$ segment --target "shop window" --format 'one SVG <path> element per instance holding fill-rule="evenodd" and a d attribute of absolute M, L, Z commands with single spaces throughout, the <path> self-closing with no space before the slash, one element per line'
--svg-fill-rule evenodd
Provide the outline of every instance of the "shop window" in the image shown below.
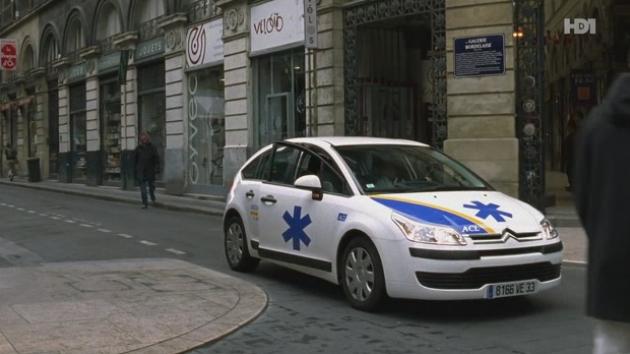
<path fill-rule="evenodd" d="M 48 83 L 50 89 L 48 95 L 48 134 L 49 156 L 49 177 L 56 177 L 58 172 L 59 135 L 58 96 L 58 91 L 56 88 L 56 82 L 53 81 Z"/>
<path fill-rule="evenodd" d="M 290 137 L 304 136 L 306 132 L 305 99 L 305 60 L 304 51 L 302 48 L 260 57 L 254 59 L 254 71 L 256 86 L 255 85 L 256 124 L 255 145 L 261 146 Z"/>
<path fill-rule="evenodd" d="M 221 185 L 223 181 L 223 151 L 225 144 L 224 90 L 223 81 L 223 69 L 220 67 L 192 72 L 188 75 L 188 107 L 189 171 L 188 175 L 189 181 L 192 185 Z"/>
<path fill-rule="evenodd" d="M 86 175 L 86 154 L 87 150 L 86 121 L 86 99 L 85 82 L 71 87 L 70 88 L 70 136 L 71 142 L 70 146 L 72 165 L 72 179 L 85 179 Z"/>
<path fill-rule="evenodd" d="M 120 86 L 116 77 L 108 79 L 101 80 L 100 95 L 100 105 L 101 139 L 103 158 L 103 181 L 106 185 L 109 182 L 119 182 L 121 177 L 121 101 Z"/>
<path fill-rule="evenodd" d="M 138 80 L 139 90 L 138 94 L 139 118 L 139 132 L 146 131 L 149 135 L 160 156 L 160 160 L 161 166 L 164 166 L 164 158 L 166 143 L 165 116 L 165 75 L 163 61 L 138 68 Z"/>

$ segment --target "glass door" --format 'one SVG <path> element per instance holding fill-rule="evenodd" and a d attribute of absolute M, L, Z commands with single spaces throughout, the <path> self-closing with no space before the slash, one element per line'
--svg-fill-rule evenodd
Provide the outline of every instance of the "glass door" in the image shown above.
<path fill-rule="evenodd" d="M 103 184 L 119 185 L 121 180 L 121 101 L 120 86 L 116 77 L 101 80 L 100 95 L 100 111 L 101 133 L 101 149 L 103 156 L 102 160 L 103 166 Z"/>
<path fill-rule="evenodd" d="M 87 142 L 86 119 L 86 99 L 85 82 L 74 86 L 70 87 L 70 141 L 72 168 L 72 181 L 81 181 L 86 179 L 87 171 Z"/>
<path fill-rule="evenodd" d="M 58 110 L 59 106 L 58 99 L 58 91 L 54 83 L 49 85 L 49 87 L 54 87 L 56 88 L 48 91 L 48 134 L 49 156 L 49 178 L 57 178 L 58 174 L 59 134 L 59 119 Z"/>

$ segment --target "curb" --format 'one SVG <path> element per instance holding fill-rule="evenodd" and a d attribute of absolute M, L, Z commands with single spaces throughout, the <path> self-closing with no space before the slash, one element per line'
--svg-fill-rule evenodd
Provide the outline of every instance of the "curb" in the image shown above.
<path fill-rule="evenodd" d="M 60 189 L 33 184 L 28 184 L 21 182 L 14 182 L 0 181 L 1 185 L 15 186 L 28 189 L 33 189 L 59 193 L 63 194 L 79 196 L 93 198 L 102 200 L 122 202 L 130 204 L 138 204 L 138 199 L 121 196 L 113 196 L 103 195 L 99 193 L 93 193 L 89 192 Z M 177 205 L 160 202 L 156 202 L 155 207 L 168 210 L 187 212 L 193 212 L 206 215 L 222 216 L 224 212 L 224 209 L 207 208 L 200 208 L 188 206 Z"/>

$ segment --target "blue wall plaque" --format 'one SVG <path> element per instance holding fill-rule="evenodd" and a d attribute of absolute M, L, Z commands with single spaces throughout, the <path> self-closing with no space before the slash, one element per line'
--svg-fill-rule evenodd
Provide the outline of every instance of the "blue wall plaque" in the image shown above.
<path fill-rule="evenodd" d="M 463 38 L 456 38 L 454 41 L 454 76 L 459 77 L 505 74 L 505 48 L 503 35 L 492 35 L 490 36 L 483 36 Z"/>

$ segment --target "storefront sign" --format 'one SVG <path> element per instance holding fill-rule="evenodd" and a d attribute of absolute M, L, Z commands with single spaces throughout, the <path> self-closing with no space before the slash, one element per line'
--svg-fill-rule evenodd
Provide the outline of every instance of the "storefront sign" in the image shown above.
<path fill-rule="evenodd" d="M 460 38 L 454 39 L 454 57 L 455 67 L 454 76 L 459 77 L 505 74 L 505 56 L 504 35 L 493 35 L 491 36 Z"/>
<path fill-rule="evenodd" d="M 303 44 L 305 39 L 304 16 L 304 0 L 274 0 L 251 8 L 250 24 L 251 46 L 251 54 L 261 54 L 265 52 L 269 52 L 275 49 L 281 49 Z"/>
<path fill-rule="evenodd" d="M 304 13 L 305 35 L 305 48 L 317 48 L 318 44 L 318 36 L 317 13 L 317 0 L 304 0 L 304 7 L 305 11 Z"/>
<path fill-rule="evenodd" d="M 70 81 L 82 79 L 85 77 L 86 71 L 86 67 L 85 62 L 81 64 L 75 65 L 67 69 L 67 77 Z"/>
<path fill-rule="evenodd" d="M 218 19 L 207 23 L 194 26 L 188 30 L 186 42 L 186 58 L 188 66 L 191 67 L 209 64 L 216 64 L 222 62 L 224 57 L 223 50 L 223 42 L 222 38 L 223 32 L 223 19 Z"/>
<path fill-rule="evenodd" d="M 596 81 L 594 75 L 590 73 L 578 72 L 573 72 L 571 75 L 572 84 L 573 88 L 572 96 L 573 96 L 575 105 L 580 106 L 591 106 L 596 104 Z"/>
<path fill-rule="evenodd" d="M 148 41 L 139 44 L 136 49 L 135 56 L 136 60 L 139 60 L 145 58 L 163 54 L 164 52 L 164 37 L 158 38 Z"/>
<path fill-rule="evenodd" d="M 118 53 L 113 53 L 100 58 L 99 57 L 98 64 L 98 70 L 100 71 L 104 71 L 117 68 L 120 64 L 120 54 Z"/>
<path fill-rule="evenodd" d="M 3 70 L 8 71 L 12 71 L 16 70 L 17 64 L 17 46 L 15 40 L 7 39 L 0 39 L 0 65 Z"/>

